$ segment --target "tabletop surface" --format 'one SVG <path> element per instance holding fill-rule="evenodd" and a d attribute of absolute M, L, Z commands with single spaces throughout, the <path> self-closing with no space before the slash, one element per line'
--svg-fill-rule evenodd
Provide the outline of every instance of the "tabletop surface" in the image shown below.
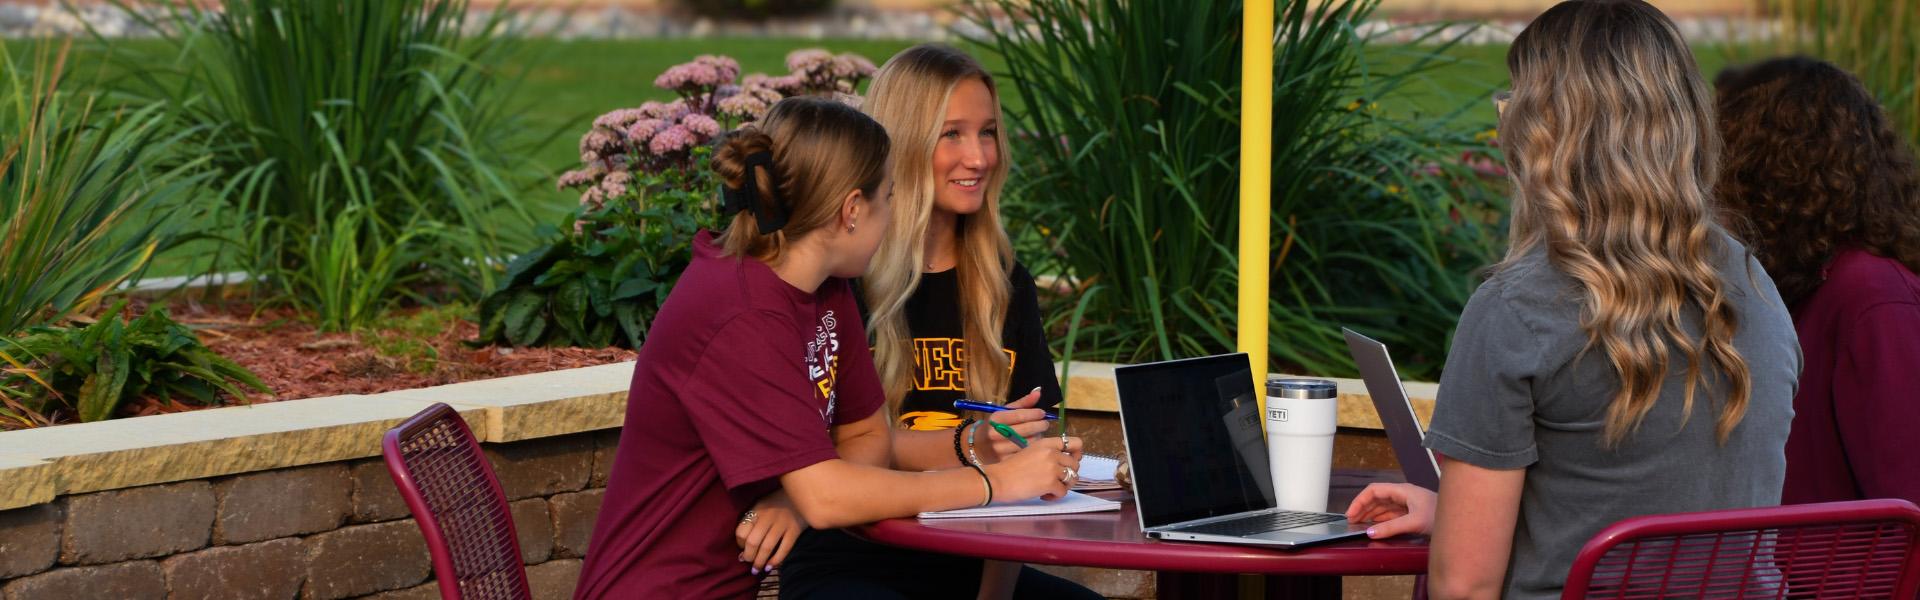
<path fill-rule="evenodd" d="M 1289 550 L 1236 545 L 1160 541 L 1143 536 L 1130 493 L 1115 491 L 1092 494 L 1124 502 L 1120 511 L 1045 516 L 922 520 L 915 518 L 893 519 L 854 529 L 857 534 L 880 543 L 914 549 L 1018 562 L 1109 568 L 1208 573 L 1237 573 L 1282 575 L 1384 575 L 1424 573 L 1428 562 L 1426 537 L 1402 537 L 1376 541 L 1359 538 Z M 1335 470 L 1331 482 L 1330 511 L 1343 512 L 1353 496 L 1368 483 L 1401 480 L 1399 471 Z"/>

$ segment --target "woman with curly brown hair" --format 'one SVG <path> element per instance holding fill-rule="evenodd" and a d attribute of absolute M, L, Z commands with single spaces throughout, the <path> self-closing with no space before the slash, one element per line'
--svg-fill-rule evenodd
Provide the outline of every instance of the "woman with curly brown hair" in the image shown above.
<path fill-rule="evenodd" d="M 1920 248 L 1920 179 L 1912 156 L 1875 100 L 1855 77 L 1828 63 L 1794 56 L 1722 73 L 1717 82 L 1719 121 L 1725 142 L 1724 165 L 1716 196 L 1725 208 L 1749 224 L 1753 247 L 1791 309 L 1806 363 L 1794 405 L 1796 414 L 1788 441 L 1785 504 L 1890 497 L 1920 502 L 1920 457 L 1902 444 L 1920 424 L 1920 398 L 1913 375 L 1920 372 Z"/>

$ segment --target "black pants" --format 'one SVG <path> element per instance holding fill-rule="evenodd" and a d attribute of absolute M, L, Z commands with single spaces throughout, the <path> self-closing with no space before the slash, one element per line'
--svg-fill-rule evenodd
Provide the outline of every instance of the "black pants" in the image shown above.
<path fill-rule="evenodd" d="M 983 560 L 883 546 L 862 540 L 838 530 L 820 531 L 808 530 L 800 538 L 780 569 L 780 597 L 784 600 L 837 599 L 938 599 L 971 600 L 977 597 L 983 566 Z M 1021 568 L 1014 592 L 1015 599 L 1073 600 L 1102 598 L 1093 592 L 1073 582 L 1027 567 Z"/>

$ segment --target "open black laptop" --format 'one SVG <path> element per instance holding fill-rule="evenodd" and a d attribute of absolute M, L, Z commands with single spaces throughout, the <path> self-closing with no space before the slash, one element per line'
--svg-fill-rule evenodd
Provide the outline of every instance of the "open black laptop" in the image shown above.
<path fill-rule="evenodd" d="M 1115 373 L 1119 410 L 1131 468 L 1138 514 L 1145 534 L 1155 538 L 1278 547 L 1290 547 L 1364 535 L 1364 526 L 1350 525 L 1342 514 L 1278 510 L 1247 354 L 1235 354 L 1117 367 Z"/>

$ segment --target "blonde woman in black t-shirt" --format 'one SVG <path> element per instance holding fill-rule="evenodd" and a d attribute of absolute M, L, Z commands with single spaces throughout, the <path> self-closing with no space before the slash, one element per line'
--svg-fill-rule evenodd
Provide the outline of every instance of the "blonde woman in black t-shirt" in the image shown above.
<path fill-rule="evenodd" d="M 1045 435 L 1049 428 L 1043 409 L 1059 404 L 1060 392 L 1039 315 L 1032 276 L 1016 262 L 998 214 L 999 193 L 1009 172 L 997 93 L 992 77 L 971 57 L 949 46 L 926 44 L 899 53 L 878 71 L 862 108 L 886 128 L 893 143 L 890 172 L 895 208 L 887 235 L 860 285 L 874 344 L 875 362 L 896 427 L 893 457 L 895 468 L 914 471 L 957 467 L 965 463 L 992 464 L 1018 447 L 975 418 L 1008 424 L 1025 437 Z M 837 532 L 808 532 L 782 568 L 782 597 L 1019 598 L 1098 598 L 1074 583 L 1017 565 L 882 547 Z M 962 399 L 1024 408 L 969 418 L 952 403 Z M 1069 439 L 1068 448 L 1079 449 L 1079 439 Z"/>

